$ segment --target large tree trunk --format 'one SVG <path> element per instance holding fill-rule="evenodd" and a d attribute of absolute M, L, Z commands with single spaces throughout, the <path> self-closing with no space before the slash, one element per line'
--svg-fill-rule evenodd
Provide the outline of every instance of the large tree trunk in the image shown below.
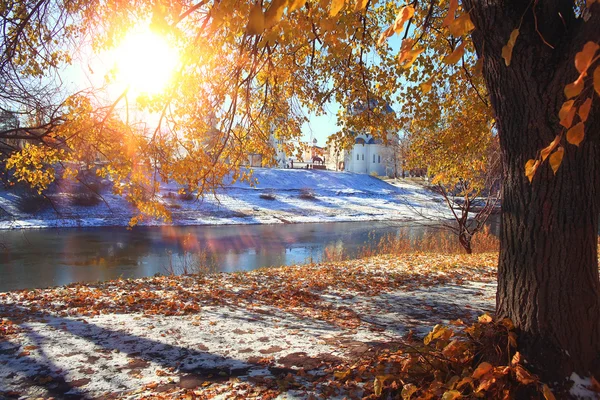
<path fill-rule="evenodd" d="M 495 113 L 504 166 L 501 242 L 498 271 L 497 314 L 499 318 L 509 317 L 519 329 L 519 349 L 545 378 L 565 377 L 574 371 L 582 375 L 597 372 L 600 350 L 600 287 L 597 250 L 600 193 L 599 164 L 600 102 L 596 97 L 586 128 L 586 138 L 579 148 L 563 141 L 565 152 L 563 163 L 555 176 L 547 161 L 540 166 L 531 184 L 524 174 L 526 161 L 532 159 L 562 131 L 557 114 L 565 99 L 563 87 L 577 78 L 573 55 L 589 40 L 600 41 L 600 6 L 595 4 L 593 19 L 586 23 L 573 17 L 572 2 L 561 0 L 540 1 L 534 11 L 531 7 L 533 2 L 518 0 L 464 0 L 476 27 L 473 37 L 479 57 L 484 57 L 484 74 Z M 512 30 L 518 27 L 523 18 L 510 67 L 505 65 L 501 52 Z M 537 31 L 533 11 L 537 17 Z M 542 36 L 553 48 L 544 43 Z"/>

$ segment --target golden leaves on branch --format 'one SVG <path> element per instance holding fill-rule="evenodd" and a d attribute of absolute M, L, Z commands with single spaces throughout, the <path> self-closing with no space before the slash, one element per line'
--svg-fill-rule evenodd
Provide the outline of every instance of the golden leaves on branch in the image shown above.
<path fill-rule="evenodd" d="M 550 145 L 545 148 L 541 151 L 541 155 L 542 161 L 546 161 L 545 160 L 552 152 L 558 145 L 560 142 L 561 136 L 557 135 L 554 140 L 550 143 Z"/>
<path fill-rule="evenodd" d="M 567 141 L 571 144 L 578 146 L 583 141 L 584 137 L 584 124 L 583 122 L 579 122 L 574 126 L 567 131 L 567 136 L 566 134 Z"/>
<path fill-rule="evenodd" d="M 502 49 L 502 56 L 504 59 L 507 67 L 511 64 L 513 50 L 517 39 L 519 35 L 519 29 L 514 29 L 511 33 L 508 42 Z"/>
<path fill-rule="evenodd" d="M 579 107 L 578 114 L 582 122 L 586 122 L 591 108 L 592 102 L 592 98 L 590 97 L 585 100 L 583 104 Z"/>
<path fill-rule="evenodd" d="M 589 40 L 584 46 L 582 50 L 576 54 L 575 59 L 575 66 L 580 74 L 586 74 L 587 70 L 591 65 L 597 58 L 594 58 L 595 53 L 600 49 L 600 45 Z"/>
<path fill-rule="evenodd" d="M 567 99 L 570 99 L 579 95 L 583 89 L 584 85 L 584 81 L 579 79 L 574 82 L 567 85 L 564 90 L 564 93 Z"/>
<path fill-rule="evenodd" d="M 569 100 L 562 104 L 559 114 L 560 124 L 566 128 L 571 127 L 574 117 L 576 113 L 576 107 L 574 107 L 574 100 Z"/>
<path fill-rule="evenodd" d="M 596 92 L 600 97 L 600 66 L 597 66 L 593 74 L 593 85 Z"/>

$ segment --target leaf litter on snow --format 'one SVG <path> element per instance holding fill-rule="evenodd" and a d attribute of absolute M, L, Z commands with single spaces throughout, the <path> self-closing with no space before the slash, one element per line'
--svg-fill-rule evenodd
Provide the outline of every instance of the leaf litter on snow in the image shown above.
<path fill-rule="evenodd" d="M 338 384 L 333 375 L 335 366 L 373 353 L 379 349 L 389 347 L 411 335 L 424 336 L 435 324 L 460 318 L 466 322 L 494 306 L 496 254 L 484 254 L 467 257 L 459 255 L 408 254 L 400 256 L 388 255 L 350 261 L 265 269 L 244 273 L 221 274 L 209 276 L 164 276 L 44 289 L 17 291 L 0 294 L 0 382 L 5 394 L 33 396 L 128 396 L 132 398 L 163 395 L 168 398 L 200 391 L 205 398 L 217 396 L 247 396 L 274 397 L 283 393 L 301 398 L 320 395 L 334 396 L 350 389 Z M 353 389 L 358 395 L 362 390 L 359 384 Z"/>

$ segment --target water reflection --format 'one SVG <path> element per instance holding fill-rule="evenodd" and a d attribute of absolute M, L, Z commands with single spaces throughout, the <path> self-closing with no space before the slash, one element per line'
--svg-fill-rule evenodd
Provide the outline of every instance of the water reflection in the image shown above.
<path fill-rule="evenodd" d="M 35 230 L 27 231 L 5 231 L 0 233 L 0 243 L 4 244 L 0 252 L 0 291 L 61 285 L 73 282 L 86 282 L 101 281 L 119 278 L 134 278 L 153 275 L 157 273 L 183 273 L 208 268 L 226 272 L 255 269 L 261 267 L 287 265 L 321 260 L 324 252 L 341 251 L 350 256 L 354 255 L 367 243 L 403 229 L 413 236 L 422 235 L 431 228 L 397 223 L 367 222 L 363 223 L 341 223 L 274 225 L 175 227 L 137 227 L 130 231 L 120 227 L 107 228 Z"/>

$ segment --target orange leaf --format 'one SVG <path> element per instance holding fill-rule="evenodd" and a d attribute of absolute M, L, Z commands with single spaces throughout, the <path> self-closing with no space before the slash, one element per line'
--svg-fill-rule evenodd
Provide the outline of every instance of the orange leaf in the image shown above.
<path fill-rule="evenodd" d="M 487 362 L 483 362 L 473 371 L 472 378 L 477 379 L 479 379 L 493 369 L 493 366 L 489 363 Z"/>
<path fill-rule="evenodd" d="M 401 33 L 403 29 L 405 22 L 409 20 L 414 14 L 415 10 L 414 7 L 410 6 L 405 6 L 403 7 L 402 7 L 397 16 L 394 24 L 394 28 L 393 28 L 396 33 Z"/>
<path fill-rule="evenodd" d="M 510 65 L 512 57 L 513 49 L 515 45 L 517 39 L 519 35 L 519 29 L 515 29 L 511 32 L 510 37 L 508 42 L 502 49 L 502 57 L 504 58 L 506 66 L 508 67 Z"/>
<path fill-rule="evenodd" d="M 583 89 L 584 85 L 584 83 L 583 79 L 577 79 L 576 81 L 567 85 L 566 86 L 564 90 L 565 96 L 569 99 L 570 99 L 579 95 Z"/>
<path fill-rule="evenodd" d="M 531 184 L 534 175 L 539 165 L 539 160 L 535 160 L 531 159 L 527 161 L 525 168 L 525 174 Z"/>
<path fill-rule="evenodd" d="M 423 93 L 425 94 L 431 91 L 434 78 L 433 76 L 421 84 L 420 87 Z"/>
<path fill-rule="evenodd" d="M 448 26 L 454 21 L 455 17 L 455 13 L 458 7 L 458 0 L 450 0 L 449 8 L 448 13 L 444 20 L 443 21 L 442 26 Z"/>
<path fill-rule="evenodd" d="M 405 61 L 408 55 L 408 53 L 412 48 L 414 44 L 414 39 L 408 38 L 403 40 L 402 39 L 400 50 L 398 57 L 398 62 L 401 64 Z"/>
<path fill-rule="evenodd" d="M 581 122 L 585 122 L 587 119 L 591 108 L 592 102 L 592 98 L 589 98 L 585 100 L 583 104 L 579 107 L 578 114 L 580 116 Z"/>
<path fill-rule="evenodd" d="M 596 52 L 600 49 L 599 45 L 589 40 L 584 46 L 582 50 L 576 54 L 575 59 L 575 65 L 578 71 L 582 74 L 586 72 L 590 65 L 593 59 Z"/>
<path fill-rule="evenodd" d="M 368 1 L 369 0 L 356 0 L 355 7 L 354 11 L 357 12 L 364 10 L 366 8 Z"/>
<path fill-rule="evenodd" d="M 424 49 L 412 49 L 407 52 L 404 63 L 403 64 L 403 68 L 409 68 L 414 62 L 419 55 L 420 53 L 424 51 Z"/>
<path fill-rule="evenodd" d="M 545 160 L 556 147 L 560 141 L 560 135 L 557 135 L 553 141 L 545 148 L 541 151 L 541 155 L 542 161 L 546 161 Z M 513 324 L 513 328 L 514 330 L 514 326 Z"/>
<path fill-rule="evenodd" d="M 542 387 L 542 393 L 545 399 L 546 400 L 556 400 L 555 396 L 554 396 L 549 387 L 545 384 L 543 384 Z"/>
<path fill-rule="evenodd" d="M 330 16 L 336 16 L 343 7 L 345 3 L 345 0 L 332 0 L 329 12 Z"/>
<path fill-rule="evenodd" d="M 511 365 L 513 365 L 513 366 L 520 363 L 521 361 L 521 356 L 520 352 L 517 351 L 513 356 L 511 361 Z"/>
<path fill-rule="evenodd" d="M 584 122 L 580 122 L 567 131 L 567 141 L 572 144 L 577 146 L 581 143 L 584 138 L 585 133 L 584 132 Z"/>
<path fill-rule="evenodd" d="M 388 38 L 393 35 L 394 31 L 392 26 L 391 26 L 386 29 L 386 30 L 382 32 L 378 40 L 377 45 L 377 46 L 381 46 L 387 39 Z"/>
<path fill-rule="evenodd" d="M 451 390 L 445 392 L 442 397 L 442 400 L 453 400 L 457 399 L 461 397 L 461 393 L 459 391 L 455 390 Z"/>
<path fill-rule="evenodd" d="M 491 323 L 493 319 L 492 318 L 489 314 L 485 313 L 478 317 L 478 322 L 485 324 Z"/>
<path fill-rule="evenodd" d="M 459 17 L 454 20 L 448 27 L 451 34 L 456 37 L 460 37 L 466 34 L 474 29 L 475 27 L 470 18 L 469 13 L 465 13 Z"/>
<path fill-rule="evenodd" d="M 550 155 L 549 159 L 549 163 L 552 169 L 555 175 L 562 162 L 564 154 L 564 149 L 561 145 L 555 152 Z"/>
<path fill-rule="evenodd" d="M 452 53 L 444 58 L 443 62 L 450 65 L 457 63 L 462 57 L 463 56 L 466 44 L 466 41 L 463 41 Z"/>
<path fill-rule="evenodd" d="M 600 66 L 597 66 L 593 74 L 593 84 L 594 88 L 598 95 L 600 95 Z"/>
<path fill-rule="evenodd" d="M 526 385 L 533 383 L 538 381 L 537 377 L 536 377 L 523 368 L 521 365 L 516 365 L 518 366 L 514 367 L 515 375 L 518 381 L 523 384 Z"/>
<path fill-rule="evenodd" d="M 571 100 L 564 102 L 559 112 L 560 124 L 566 128 L 571 127 L 576 110 L 573 106 L 574 104 L 574 100 Z"/>

